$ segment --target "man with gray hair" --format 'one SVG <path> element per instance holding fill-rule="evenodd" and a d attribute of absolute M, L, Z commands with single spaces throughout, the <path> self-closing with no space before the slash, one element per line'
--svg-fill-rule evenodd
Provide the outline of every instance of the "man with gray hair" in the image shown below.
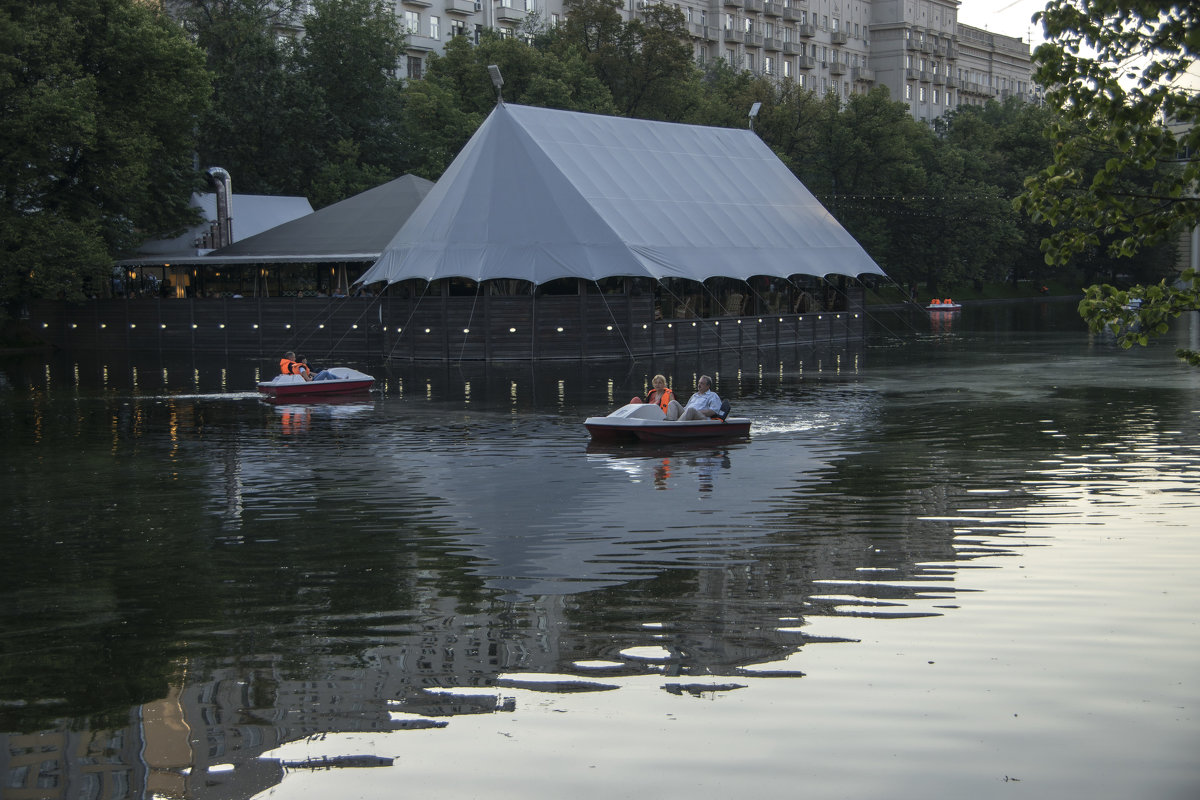
<path fill-rule="evenodd" d="M 690 399 L 678 418 L 680 421 L 689 420 L 700 420 L 718 417 L 722 406 L 722 402 L 719 396 L 711 390 L 712 380 L 708 375 L 701 375 L 697 382 L 697 389 Z"/>

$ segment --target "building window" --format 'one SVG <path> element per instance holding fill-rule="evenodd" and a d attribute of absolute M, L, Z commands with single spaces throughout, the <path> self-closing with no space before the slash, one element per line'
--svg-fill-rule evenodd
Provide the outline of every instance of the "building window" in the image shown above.
<path fill-rule="evenodd" d="M 927 88 L 923 86 L 919 88 L 919 101 L 924 104 L 927 100 Z"/>
<path fill-rule="evenodd" d="M 782 60 L 782 73 L 784 78 L 792 78 L 792 64 L 790 59 L 786 58 Z"/>
<path fill-rule="evenodd" d="M 840 22 L 838 18 L 834 17 L 832 20 L 832 31 L 836 33 L 839 31 L 839 26 Z"/>
<path fill-rule="evenodd" d="M 730 13 L 725 13 L 725 19 L 724 30 L 734 30 L 734 16 Z"/>
<path fill-rule="evenodd" d="M 913 94 L 912 89 L 913 88 L 911 84 L 905 84 L 905 99 L 911 102 Z"/>
<path fill-rule="evenodd" d="M 411 35 L 419 35 L 420 29 L 420 17 L 418 12 L 405 10 L 404 15 L 404 24 L 405 32 Z"/>
<path fill-rule="evenodd" d="M 440 17 L 432 15 L 429 18 L 429 37 L 436 40 L 440 39 Z"/>
<path fill-rule="evenodd" d="M 774 67 L 774 58 L 769 56 L 764 56 L 764 73 L 767 75 L 774 75 L 775 70 Z"/>
<path fill-rule="evenodd" d="M 749 34 L 753 32 L 753 19 L 747 17 L 744 21 L 744 31 Z"/>
<path fill-rule="evenodd" d="M 753 53 L 747 53 L 745 56 L 745 66 L 746 70 L 752 73 L 755 71 L 755 57 Z"/>
<path fill-rule="evenodd" d="M 731 67 L 735 67 L 738 62 L 736 56 L 736 50 L 731 48 L 726 50 L 726 60 Z"/>
<path fill-rule="evenodd" d="M 466 23 L 461 20 L 452 20 L 450 23 L 450 33 L 452 37 L 459 36 L 466 36 L 467 32 Z"/>
<path fill-rule="evenodd" d="M 409 56 L 407 58 L 408 77 L 413 80 L 421 80 L 423 71 L 423 63 L 421 57 Z"/>
<path fill-rule="evenodd" d="M 939 89 L 933 89 L 932 94 L 932 102 L 935 106 L 939 104 Z"/>

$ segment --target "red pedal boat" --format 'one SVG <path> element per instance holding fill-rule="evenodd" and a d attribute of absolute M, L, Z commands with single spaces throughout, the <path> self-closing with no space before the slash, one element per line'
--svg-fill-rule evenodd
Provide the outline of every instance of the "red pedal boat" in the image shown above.
<path fill-rule="evenodd" d="M 333 377 L 308 381 L 299 375 L 277 375 L 270 381 L 262 381 L 257 384 L 258 391 L 268 397 L 281 399 L 335 397 L 351 394 L 360 394 L 369 392 L 374 382 L 374 377 L 347 367 L 335 367 L 324 371 Z"/>
<path fill-rule="evenodd" d="M 635 403 L 625 405 L 606 416 L 587 418 L 584 423 L 594 441 L 636 441 L 659 442 L 686 441 L 702 439 L 743 437 L 749 434 L 751 423 L 749 418 L 731 417 L 720 419 L 669 421 L 660 407 L 656 404 Z"/>

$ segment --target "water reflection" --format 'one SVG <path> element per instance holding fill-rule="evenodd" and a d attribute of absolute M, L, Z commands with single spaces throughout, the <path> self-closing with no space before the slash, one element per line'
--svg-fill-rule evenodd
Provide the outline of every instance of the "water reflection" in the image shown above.
<path fill-rule="evenodd" d="M 646 677 L 677 699 L 743 694 L 763 681 L 795 681 L 808 648 L 854 644 L 860 624 L 950 616 L 977 587 L 979 570 L 997 570 L 1052 542 L 1064 519 L 1117 513 L 1150 492 L 1164 523 L 1195 507 L 1195 377 L 1156 360 L 1092 351 L 1081 334 L 1057 343 L 967 327 L 950 336 L 877 351 L 790 354 L 784 362 L 718 364 L 718 390 L 756 423 L 749 441 L 702 447 L 598 447 L 587 441 L 581 418 L 640 390 L 650 374 L 667 371 L 673 385 L 690 385 L 702 364 L 612 365 L 550 369 L 423 366 L 389 370 L 369 402 L 271 405 L 248 391 L 262 365 L 46 362 L 4 367 L 0 405 L 9 561 L 0 595 L 0 719 L 3 784 L 66 796 L 249 796 L 279 783 L 287 770 L 388 768 L 392 760 L 364 749 L 317 760 L 260 757 L 286 743 L 344 733 L 450 736 L 467 715 L 520 715 L 541 697 L 616 696 Z"/>

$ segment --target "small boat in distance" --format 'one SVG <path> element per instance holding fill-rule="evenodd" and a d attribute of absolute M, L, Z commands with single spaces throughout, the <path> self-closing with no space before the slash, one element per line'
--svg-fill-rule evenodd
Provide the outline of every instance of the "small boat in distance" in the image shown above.
<path fill-rule="evenodd" d="M 954 301 L 950 298 L 944 299 L 932 299 L 926 307 L 927 310 L 933 312 L 947 312 L 958 311 L 962 309 L 962 305 Z"/>
<path fill-rule="evenodd" d="M 334 377 L 306 381 L 303 376 L 286 374 L 277 375 L 270 381 L 258 381 L 257 388 L 260 393 L 270 398 L 291 399 L 300 397 L 318 399 L 322 397 L 338 397 L 349 394 L 359 394 L 369 392 L 374 382 L 373 376 L 345 367 L 335 367 L 325 371 Z"/>
<path fill-rule="evenodd" d="M 751 420 L 747 418 L 731 417 L 700 420 L 669 421 L 658 404 L 633 403 L 622 406 L 606 416 L 587 418 L 584 423 L 594 441 L 621 441 L 670 442 L 702 439 L 743 437 L 749 434 Z"/>

